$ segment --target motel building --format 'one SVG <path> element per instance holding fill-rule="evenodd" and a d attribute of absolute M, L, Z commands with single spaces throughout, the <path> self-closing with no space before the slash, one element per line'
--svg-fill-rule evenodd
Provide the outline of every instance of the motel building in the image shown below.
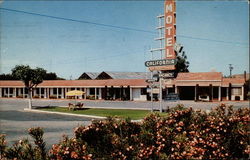
<path fill-rule="evenodd" d="M 86 72 L 81 75 L 82 80 L 45 80 L 35 88 L 32 93 L 32 98 L 47 99 L 68 99 L 73 97 L 67 97 L 66 92 L 73 90 L 80 90 L 86 92 L 81 96 L 77 97 L 78 99 L 101 100 L 135 101 L 147 101 L 151 100 L 150 93 L 150 84 L 146 82 L 151 73 L 147 72 L 103 72 L 99 74 L 97 73 Z M 233 101 L 238 100 L 243 101 L 246 97 L 246 91 L 244 86 L 245 82 L 245 78 L 224 78 L 221 72 L 204 72 L 200 73 L 179 73 L 176 78 L 163 80 L 162 90 L 158 89 L 158 93 L 154 92 L 153 97 L 159 97 L 159 91 L 161 91 L 163 100 L 169 95 L 173 93 L 178 94 L 180 100 L 207 101 L 218 101 L 231 100 Z M 0 98 L 28 98 L 28 91 L 25 87 L 22 81 L 8 80 L 0 80 Z"/>
<path fill-rule="evenodd" d="M 168 77 L 168 79 L 160 79 L 161 83 L 155 82 L 155 88 L 151 88 L 151 84 L 145 82 L 151 78 L 151 72 L 101 72 L 102 73 L 85 72 L 79 77 L 83 80 L 47 80 L 40 84 L 34 89 L 32 94 L 33 98 L 50 99 L 60 99 L 73 98 L 71 97 L 66 97 L 66 93 L 71 90 L 80 90 L 86 93 L 78 98 L 80 99 L 101 100 L 117 100 L 140 101 L 144 101 L 151 100 L 151 90 L 155 100 L 160 98 L 165 99 L 171 95 L 177 95 L 180 100 L 209 101 L 240 100 L 244 100 L 246 97 L 246 87 L 244 87 L 247 78 L 224 78 L 221 72 L 186 73 L 180 73 L 175 77 Z M 159 41 L 159 48 L 153 49 L 151 50 L 152 56 L 156 54 L 160 54 L 161 59 L 154 59 L 145 62 L 146 67 L 152 72 L 157 71 L 164 73 L 172 73 L 175 69 L 177 54 L 181 52 L 181 48 L 176 41 L 176 4 L 175 0 L 165 0 L 164 7 L 164 14 L 157 16 L 159 23 L 157 30 L 159 30 L 159 36 L 155 40 Z M 21 81 L 0 81 L 0 98 L 28 98 L 28 92 Z"/>

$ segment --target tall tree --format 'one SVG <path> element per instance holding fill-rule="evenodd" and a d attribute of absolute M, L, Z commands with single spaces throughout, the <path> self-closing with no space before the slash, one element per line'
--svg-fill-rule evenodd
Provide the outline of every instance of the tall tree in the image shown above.
<path fill-rule="evenodd" d="M 180 72 L 189 72 L 188 68 L 189 66 L 189 61 L 187 61 L 187 57 L 185 53 L 185 51 L 182 51 L 184 52 L 178 54 L 177 58 L 176 71 L 175 69 L 176 74 Z"/>
<path fill-rule="evenodd" d="M 56 73 L 50 72 L 48 73 L 46 73 L 44 77 L 44 80 L 66 80 L 62 78 L 57 76 Z"/>
<path fill-rule="evenodd" d="M 38 67 L 35 69 L 30 68 L 30 66 L 26 65 L 16 65 L 12 70 L 12 75 L 23 81 L 24 84 L 28 91 L 29 99 L 29 109 L 32 109 L 32 92 L 33 88 L 34 88 L 39 84 L 43 82 L 43 77 L 45 76 L 46 72 L 47 71 L 42 68 L 38 68 Z"/>

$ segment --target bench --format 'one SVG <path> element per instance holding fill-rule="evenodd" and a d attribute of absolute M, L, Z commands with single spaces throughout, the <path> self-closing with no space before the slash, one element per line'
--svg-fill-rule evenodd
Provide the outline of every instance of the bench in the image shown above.
<path fill-rule="evenodd" d="M 76 104 L 68 103 L 68 110 L 74 110 L 81 109 L 83 107 L 84 103 L 78 103 Z"/>

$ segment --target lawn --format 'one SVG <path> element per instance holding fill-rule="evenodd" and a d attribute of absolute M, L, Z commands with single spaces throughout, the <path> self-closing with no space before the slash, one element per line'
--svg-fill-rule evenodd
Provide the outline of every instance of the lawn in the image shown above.
<path fill-rule="evenodd" d="M 113 117 L 128 118 L 128 117 L 134 120 L 142 119 L 143 118 L 151 113 L 149 110 L 140 110 L 122 109 L 108 109 L 90 108 L 86 108 L 82 110 L 69 111 L 68 108 L 64 107 L 52 107 L 50 108 L 43 108 L 40 110 L 55 112 L 60 112 L 77 114 L 81 114 L 99 116 L 106 117 L 110 116 Z M 160 114 L 163 115 L 165 115 L 165 113 Z"/>

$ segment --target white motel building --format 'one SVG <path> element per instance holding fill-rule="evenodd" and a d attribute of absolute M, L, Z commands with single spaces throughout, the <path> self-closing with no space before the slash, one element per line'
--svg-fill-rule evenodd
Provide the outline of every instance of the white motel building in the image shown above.
<path fill-rule="evenodd" d="M 145 81 L 150 77 L 150 73 L 142 72 L 106 72 L 98 73 L 86 72 L 81 75 L 82 80 L 45 80 L 34 89 L 32 93 L 33 98 L 48 99 L 62 99 L 73 98 L 65 96 L 67 91 L 74 90 L 81 90 L 86 93 L 78 97 L 79 99 L 102 100 L 116 100 L 139 101 L 146 101 L 151 99 L 150 94 L 150 84 Z M 224 78 L 221 72 L 201 72 L 199 73 L 179 73 L 176 78 L 163 81 L 163 86 L 161 91 L 164 99 L 168 95 L 172 93 L 178 94 L 180 100 L 204 100 L 211 101 L 238 100 L 243 101 L 246 97 L 245 78 Z M 22 81 L 8 80 L 0 80 L 0 98 L 28 98 L 28 92 Z M 155 97 L 159 97 L 159 89 L 157 93 L 153 91 Z"/>

